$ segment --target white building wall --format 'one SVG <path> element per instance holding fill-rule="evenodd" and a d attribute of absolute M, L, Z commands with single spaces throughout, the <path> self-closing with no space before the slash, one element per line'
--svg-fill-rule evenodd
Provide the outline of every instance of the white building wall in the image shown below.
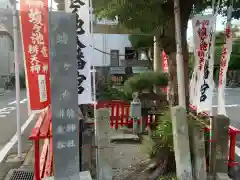
<path fill-rule="evenodd" d="M 100 52 L 96 50 L 94 52 L 94 64 L 92 65 L 99 66 L 110 66 L 110 55 L 111 50 L 119 50 L 119 54 L 121 55 L 125 55 L 125 47 L 132 47 L 130 42 L 128 38 L 130 36 L 126 34 L 94 34 L 94 38 L 95 48 L 96 48 L 109 54 L 105 54 Z M 109 20 L 105 19 L 99 20 L 94 18 L 94 22 L 98 24 L 114 25 L 118 24 L 118 20 L 116 16 L 116 20 Z M 120 56 L 119 59 L 119 64 L 121 67 L 121 60 L 125 60 L 125 56 Z"/>
<path fill-rule="evenodd" d="M 127 35 L 123 34 L 94 34 L 94 38 L 95 48 L 108 53 L 110 54 L 105 54 L 96 50 L 94 52 L 94 65 L 97 66 L 110 66 L 110 55 L 111 50 L 119 50 L 119 54 L 122 55 L 126 54 L 125 53 L 125 47 L 132 47 Z M 125 58 L 124 56 L 120 56 L 119 59 L 119 64 L 121 67 L 121 60 L 124 60 Z"/>
<path fill-rule="evenodd" d="M 13 50 L 13 44 L 11 38 L 7 35 L 0 35 L 0 76 L 7 76 L 14 72 L 14 67 Z"/>

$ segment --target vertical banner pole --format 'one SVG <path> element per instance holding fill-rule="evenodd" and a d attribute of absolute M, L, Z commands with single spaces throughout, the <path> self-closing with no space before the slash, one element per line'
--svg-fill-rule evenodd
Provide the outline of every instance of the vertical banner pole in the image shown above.
<path fill-rule="evenodd" d="M 22 156 L 22 150 L 21 133 L 20 115 L 20 87 L 19 70 L 19 50 L 18 46 L 19 42 L 18 33 L 18 25 L 17 10 L 16 8 L 17 4 L 16 0 L 14 0 L 13 3 L 12 7 L 13 9 L 13 25 L 14 43 L 14 53 L 15 71 L 15 79 L 16 97 L 16 112 L 17 130 L 18 148 L 18 158 L 21 158 Z"/>
<path fill-rule="evenodd" d="M 96 101 L 96 70 L 94 66 L 92 66 L 93 84 L 93 94 L 94 112 L 94 135 L 95 139 L 96 157 L 96 169 L 97 179 L 99 179 L 99 161 L 98 142 L 97 122 L 96 109 L 97 102 Z M 94 42 L 93 27 L 93 5 L 92 0 L 90 0 L 90 4 L 91 20 L 90 18 L 91 25 L 90 34 L 91 32 L 92 50 L 92 63 L 94 59 L 94 52 L 95 46 Z"/>
<path fill-rule="evenodd" d="M 179 105 L 185 109 L 186 109 L 185 90 L 184 73 L 183 61 L 182 48 L 181 35 L 180 18 L 180 9 L 179 0 L 174 0 L 175 21 L 176 37 L 177 53 L 176 55 L 177 71 L 178 91 L 179 103 Z"/>
<path fill-rule="evenodd" d="M 95 83 L 96 79 L 95 75 L 96 71 L 95 67 L 93 67 L 93 72 L 92 70 L 93 78 L 93 93 L 94 109 L 94 134 L 95 140 L 96 156 L 96 166 L 97 180 L 99 179 L 99 158 L 98 145 L 99 147 L 98 138 L 98 132 L 97 132 L 98 130 L 97 125 L 96 106 L 97 102 L 96 101 L 96 85 Z"/>
<path fill-rule="evenodd" d="M 233 0 L 229 0 L 229 5 L 227 13 L 227 21 L 225 29 L 225 42 L 222 46 L 222 50 L 220 62 L 219 74 L 218 91 L 218 114 L 222 114 L 226 116 L 227 116 L 225 105 L 225 95 L 224 95 L 226 84 L 226 75 L 228 68 L 229 63 L 231 54 L 232 52 L 232 45 L 233 41 L 232 39 L 231 20 L 232 16 Z"/>

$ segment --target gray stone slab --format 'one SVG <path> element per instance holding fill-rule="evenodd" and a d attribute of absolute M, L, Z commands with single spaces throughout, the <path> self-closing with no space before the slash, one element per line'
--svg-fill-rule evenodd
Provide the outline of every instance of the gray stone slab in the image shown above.
<path fill-rule="evenodd" d="M 75 28 L 76 24 L 76 16 L 73 14 L 61 12 L 50 15 L 50 28 L 51 36 L 50 41 L 51 63 L 51 99 L 52 121 L 53 143 L 54 165 L 54 174 L 56 180 L 68 180 L 70 176 L 72 180 L 78 179 L 79 167 L 79 120 L 77 116 L 78 109 L 77 90 L 77 79 L 76 56 L 76 49 L 75 51 L 76 43 L 76 32 Z"/>
<path fill-rule="evenodd" d="M 176 165 L 177 179 L 182 180 L 193 180 L 192 171 L 191 159 L 190 154 L 189 139 L 188 128 L 186 110 L 180 106 L 176 106 L 171 108 L 172 129 L 173 133 L 173 140 L 175 157 Z"/>
<path fill-rule="evenodd" d="M 191 155 L 193 170 L 194 180 L 206 180 L 207 178 L 206 165 L 205 146 L 204 138 L 204 134 L 203 130 L 200 127 L 193 125 L 189 127 L 189 137 L 190 143 Z"/>
<path fill-rule="evenodd" d="M 140 137 L 138 135 L 132 134 L 119 134 L 117 135 L 112 136 L 108 139 L 112 142 L 115 141 L 140 141 Z"/>
<path fill-rule="evenodd" d="M 84 172 L 80 172 L 79 175 L 79 179 L 82 180 L 92 180 L 92 179 L 91 175 L 89 171 L 82 171 Z M 54 180 L 54 176 L 50 176 L 52 177 L 43 178 L 42 180 Z"/>
<path fill-rule="evenodd" d="M 216 178 L 216 180 L 231 180 L 227 174 L 225 173 L 217 173 Z"/>
<path fill-rule="evenodd" d="M 223 115 L 216 115 L 212 120 L 212 138 L 213 142 L 211 144 L 211 153 L 210 172 L 211 172 L 215 175 L 218 172 L 224 173 L 228 173 L 228 163 L 227 165 L 228 159 L 228 154 L 229 156 L 228 147 L 228 143 L 229 139 L 228 132 L 228 128 L 230 123 L 230 119 L 227 117 Z"/>

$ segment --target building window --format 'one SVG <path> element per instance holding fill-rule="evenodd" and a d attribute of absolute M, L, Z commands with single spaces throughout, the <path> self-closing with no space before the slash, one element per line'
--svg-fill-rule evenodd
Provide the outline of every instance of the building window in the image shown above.
<path fill-rule="evenodd" d="M 111 53 L 110 58 L 110 62 L 111 66 L 119 66 L 119 50 L 110 50 L 110 55 Z"/>
<path fill-rule="evenodd" d="M 137 51 L 130 47 L 125 47 L 125 60 L 137 60 L 138 59 L 137 56 L 138 58 Z"/>

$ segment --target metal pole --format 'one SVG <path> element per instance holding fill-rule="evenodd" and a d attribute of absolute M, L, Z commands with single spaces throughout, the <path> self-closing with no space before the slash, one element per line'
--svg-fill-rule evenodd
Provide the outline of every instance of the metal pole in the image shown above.
<path fill-rule="evenodd" d="M 53 10 L 53 0 L 51 0 L 50 3 L 50 12 L 54 11 Z"/>
<path fill-rule="evenodd" d="M 96 107 L 97 104 L 96 99 L 96 79 L 95 74 L 96 76 L 96 70 L 94 66 L 92 67 L 93 83 L 93 93 L 94 109 L 94 135 L 95 139 L 96 157 L 96 170 L 97 180 L 99 180 L 100 176 L 99 158 L 99 154 L 98 147 L 99 146 L 98 139 L 98 131 L 97 124 Z M 90 18 L 91 26 L 91 30 L 92 46 L 92 56 L 94 59 L 94 52 L 95 46 L 94 42 L 93 27 L 93 5 L 92 0 L 90 0 L 90 4 L 91 20 Z"/>
<path fill-rule="evenodd" d="M 16 111 L 17 129 L 18 149 L 18 158 L 21 158 L 22 156 L 22 150 L 21 133 L 20 116 L 20 87 L 19 70 L 19 52 L 18 43 L 19 45 L 18 36 L 18 19 L 16 6 L 17 4 L 16 0 L 13 0 L 12 9 L 13 7 L 13 25 L 14 43 L 14 47 L 15 71 L 15 78 L 16 96 Z"/>
<path fill-rule="evenodd" d="M 83 137 L 83 125 L 84 119 L 80 119 L 79 122 L 79 171 L 81 172 L 83 170 L 82 165 L 82 151 Z"/>
<path fill-rule="evenodd" d="M 106 34 L 103 34 L 103 50 L 106 52 L 108 51 L 106 45 Z M 106 65 L 106 53 L 102 54 L 104 55 L 104 57 L 103 64 Z M 104 26 L 106 23 L 106 19 L 104 19 Z"/>
<path fill-rule="evenodd" d="M 180 18 L 180 11 L 179 0 L 174 0 L 175 21 L 176 41 L 177 51 L 176 57 L 177 69 L 177 73 L 178 91 L 179 105 L 186 109 L 185 92 L 184 72 L 183 63 L 182 47 L 181 36 Z"/>
<path fill-rule="evenodd" d="M 154 36 L 154 43 L 155 41 L 154 46 L 154 57 L 153 64 L 154 62 L 153 66 L 154 66 L 153 68 L 155 72 L 157 72 L 161 71 L 161 61 L 160 57 L 161 53 L 159 45 L 159 38 L 156 36 Z"/>
<path fill-rule="evenodd" d="M 233 4 L 234 0 L 230 0 L 230 3 L 228 9 L 227 17 L 227 21 L 226 28 L 231 26 L 232 12 L 233 8 Z"/>

